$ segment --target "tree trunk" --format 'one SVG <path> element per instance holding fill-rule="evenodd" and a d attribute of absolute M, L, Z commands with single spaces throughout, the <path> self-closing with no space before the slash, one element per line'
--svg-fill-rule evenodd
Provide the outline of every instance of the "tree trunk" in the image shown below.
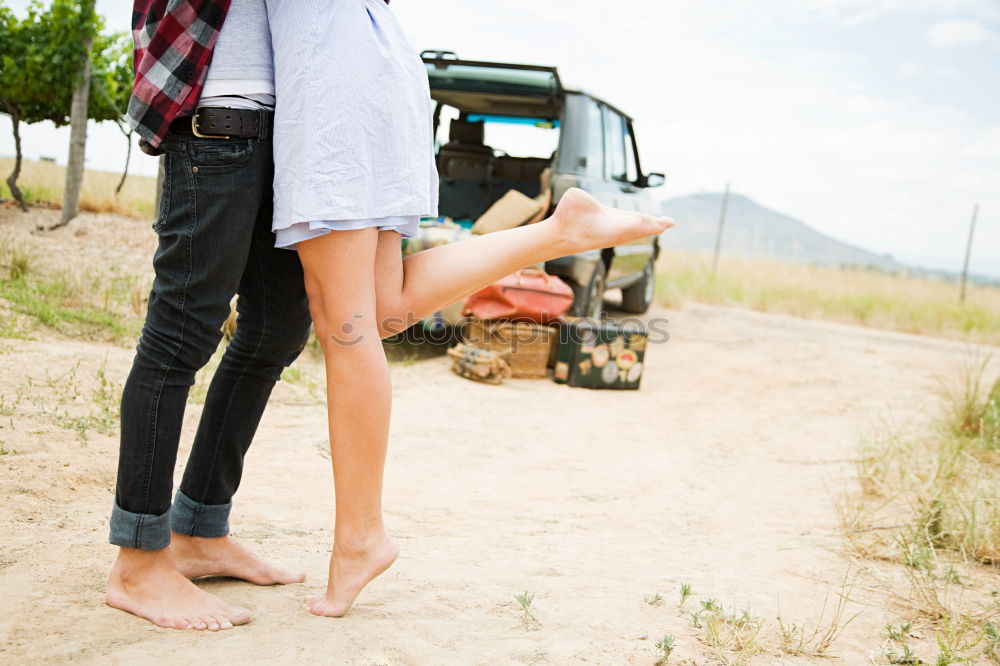
<path fill-rule="evenodd" d="M 127 143 L 127 150 L 125 163 L 121 178 L 115 190 L 115 195 L 118 196 L 123 186 L 127 176 L 127 171 L 129 166 L 132 147 L 131 138 L 133 132 L 130 129 L 127 133 L 123 130 L 122 130 Z M 122 129 L 120 124 L 118 128 Z"/>
<path fill-rule="evenodd" d="M 91 75 L 91 49 L 93 39 L 91 25 L 93 21 L 94 0 L 84 0 L 81 4 L 81 29 L 87 31 L 83 41 L 80 75 L 73 93 L 70 118 L 71 133 L 61 220 L 54 228 L 65 225 L 77 215 L 78 211 L 80 192 L 83 177 Z"/>
<path fill-rule="evenodd" d="M 22 160 L 21 144 L 20 140 L 19 131 L 20 114 L 18 108 L 5 100 L 4 105 L 11 119 L 16 152 L 14 169 L 7 179 L 6 182 L 14 198 L 18 203 L 22 211 L 27 212 L 28 209 L 24 201 L 23 195 L 16 182 L 20 172 Z"/>

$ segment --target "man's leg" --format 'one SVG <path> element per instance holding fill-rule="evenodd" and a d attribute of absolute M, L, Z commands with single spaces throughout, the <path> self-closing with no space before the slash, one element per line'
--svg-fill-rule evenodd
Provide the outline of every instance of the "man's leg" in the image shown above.
<path fill-rule="evenodd" d="M 248 621 L 250 616 L 193 586 L 177 569 L 169 553 L 172 479 L 185 403 L 196 372 L 208 361 L 221 339 L 220 326 L 229 313 L 229 302 L 237 289 L 246 264 L 262 194 L 270 189 L 271 151 L 259 151 L 260 143 L 244 140 L 205 140 L 169 135 L 166 142 L 165 176 L 160 214 L 154 226 L 161 240 L 154 258 L 155 277 L 146 320 L 132 370 L 123 391 L 120 458 L 110 542 L 122 547 L 108 582 L 107 603 L 167 627 L 217 629 Z"/>
<path fill-rule="evenodd" d="M 212 575 L 230 576 L 262 585 L 302 582 L 305 573 L 285 570 L 259 558 L 228 537 L 231 501 L 241 481 L 244 457 L 252 441 L 270 395 L 284 368 L 295 360 L 307 342 L 311 323 L 301 267 L 297 252 L 274 248 L 274 235 L 271 230 L 272 210 L 268 202 L 260 208 L 249 255 L 239 287 L 237 328 L 210 385 L 193 447 L 172 510 L 172 555 L 180 571 L 190 578 Z"/>

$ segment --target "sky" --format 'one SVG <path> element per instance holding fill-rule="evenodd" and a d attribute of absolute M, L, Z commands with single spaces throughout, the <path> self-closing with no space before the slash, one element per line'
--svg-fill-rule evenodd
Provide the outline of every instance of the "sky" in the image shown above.
<path fill-rule="evenodd" d="M 450 49 L 464 58 L 557 65 L 564 81 L 597 94 L 633 116 L 644 169 L 668 174 L 663 197 L 721 191 L 729 181 L 734 191 L 803 221 L 824 233 L 907 262 L 947 270 L 960 271 L 973 204 L 981 204 L 970 269 L 1000 278 L 1000 0 L 661 0 L 502 0 L 392 0 L 392 7 L 415 49 Z M 91 128 L 87 167 L 118 170 L 124 162 L 124 140 L 112 124 Z M 22 130 L 25 156 L 49 155 L 64 163 L 69 132 L 41 125 Z M 124 0 L 97 0 L 110 29 L 127 30 L 132 4 Z M 9 120 L 0 116 L 0 154 L 13 154 Z M 154 174 L 156 161 L 141 154 L 132 156 L 134 173 Z M 26 0 L 0 0 L 19 11 Z"/>

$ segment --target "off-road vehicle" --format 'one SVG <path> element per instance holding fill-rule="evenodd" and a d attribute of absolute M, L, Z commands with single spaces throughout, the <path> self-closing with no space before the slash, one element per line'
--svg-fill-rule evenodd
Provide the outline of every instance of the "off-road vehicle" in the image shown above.
<path fill-rule="evenodd" d="M 456 220 L 475 220 L 511 188 L 533 198 L 541 194 L 541 174 L 548 167 L 551 171 L 552 209 L 566 190 L 577 186 L 607 205 L 659 215 L 660 206 L 649 190 L 666 182 L 663 173 L 642 173 L 632 118 L 607 102 L 582 90 L 564 87 L 555 67 L 463 60 L 450 51 L 426 51 L 421 54 L 428 71 L 431 95 L 435 102 L 434 125 L 440 186 L 440 213 Z M 572 314 L 600 318 L 605 289 L 622 288 L 622 308 L 633 313 L 645 313 L 653 299 L 655 283 L 654 263 L 659 251 L 659 238 L 654 236 L 611 248 L 572 255 L 546 262 L 545 270 L 566 280 L 576 293 Z"/>

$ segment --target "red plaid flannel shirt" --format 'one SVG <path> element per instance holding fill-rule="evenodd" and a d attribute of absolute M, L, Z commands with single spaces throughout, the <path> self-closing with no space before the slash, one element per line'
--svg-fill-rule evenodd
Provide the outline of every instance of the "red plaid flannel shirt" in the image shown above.
<path fill-rule="evenodd" d="M 132 31 L 134 42 L 134 66 L 135 81 L 127 112 L 128 122 L 141 137 L 140 146 L 145 152 L 155 154 L 172 121 L 179 116 L 193 115 L 198 102 L 217 38 L 232 0 L 135 0 L 133 7 Z"/>
<path fill-rule="evenodd" d="M 134 0 L 132 30 L 134 42 L 134 66 L 135 81 L 126 116 L 129 123 L 141 137 L 140 146 L 144 152 L 155 154 L 172 121 L 179 116 L 193 115 L 199 100 L 218 36 L 232 0 Z"/>

